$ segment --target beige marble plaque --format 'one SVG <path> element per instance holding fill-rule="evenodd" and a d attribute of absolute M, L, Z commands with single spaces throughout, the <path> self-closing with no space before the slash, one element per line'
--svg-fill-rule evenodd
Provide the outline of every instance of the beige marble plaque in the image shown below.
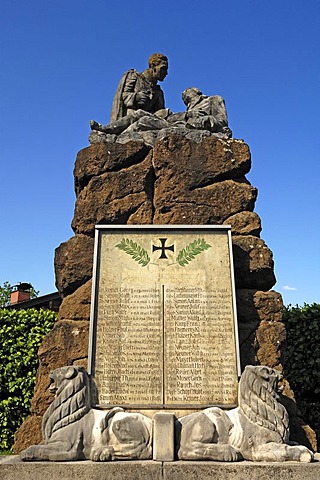
<path fill-rule="evenodd" d="M 237 403 L 238 352 L 230 234 L 230 228 L 226 227 L 156 227 L 108 227 L 99 228 L 97 232 L 96 253 L 90 340 L 90 370 L 97 387 L 99 405 L 106 407 L 113 405 L 144 407 L 187 408 L 191 406 L 219 405 L 229 407 Z"/>

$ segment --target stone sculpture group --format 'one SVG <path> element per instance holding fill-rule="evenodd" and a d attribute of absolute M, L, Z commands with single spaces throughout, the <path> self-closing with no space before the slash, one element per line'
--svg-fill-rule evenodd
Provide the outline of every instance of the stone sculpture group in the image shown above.
<path fill-rule="evenodd" d="M 281 402 L 278 385 L 283 376 L 276 370 L 265 366 L 247 366 L 239 382 L 238 407 L 228 411 L 213 406 L 175 420 L 175 456 L 181 460 L 205 460 L 228 461 L 250 460 L 255 461 L 291 461 L 310 462 L 313 458 L 312 452 L 302 445 L 289 445 L 289 423 L 287 411 Z M 93 386 L 83 367 L 66 366 L 52 371 L 50 391 L 56 396 L 44 415 L 42 425 L 42 444 L 30 446 L 20 453 L 23 461 L 49 460 L 53 461 L 82 460 L 104 461 L 126 459 L 153 459 L 153 420 L 140 413 L 125 412 L 122 407 L 115 407 L 107 411 L 91 408 Z M 187 88 L 181 96 L 187 108 L 185 112 L 174 113 L 165 108 L 164 95 L 158 83 L 166 77 L 168 69 L 168 58 L 161 54 L 153 54 L 149 60 L 149 68 L 140 73 L 132 69 L 125 73 L 120 82 L 113 104 L 110 122 L 107 126 L 91 121 L 92 132 L 89 138 L 90 142 L 112 142 L 125 143 L 131 140 L 140 140 L 150 145 L 167 134 L 174 132 L 196 141 L 212 135 L 226 140 L 231 137 L 224 100 L 219 96 L 206 96 L 197 88 Z"/>
<path fill-rule="evenodd" d="M 264 366 L 247 366 L 239 382 L 239 406 L 233 410 L 225 411 L 217 407 L 213 407 L 188 415 L 176 420 L 175 429 L 175 443 L 177 460 L 205 460 L 228 461 L 248 460 L 259 461 L 291 461 L 310 462 L 313 458 L 312 452 L 304 446 L 288 445 L 289 433 L 289 420 L 285 407 L 281 404 L 278 393 L 278 383 L 282 378 L 281 374 L 275 370 Z M 29 447 L 21 453 L 21 458 L 25 461 L 45 460 L 58 461 L 84 460 L 103 461 L 127 459 L 152 459 L 152 420 L 145 415 L 125 412 L 119 406 L 106 411 L 91 408 L 90 384 L 88 376 L 82 367 L 67 366 L 55 370 L 51 375 L 51 391 L 57 393 L 54 400 L 44 415 L 42 427 L 43 440 L 42 444 Z"/>
<path fill-rule="evenodd" d="M 224 99 L 220 96 L 206 96 L 196 87 L 189 88 L 183 91 L 182 98 L 186 106 L 186 112 L 173 113 L 170 109 L 165 108 L 164 95 L 157 81 L 163 81 L 167 74 L 168 68 L 168 58 L 161 54 L 153 54 L 149 59 L 149 68 L 140 73 L 133 69 L 126 72 L 121 79 L 113 103 L 110 121 L 109 125 L 103 125 L 93 120 L 89 123 L 93 132 L 89 137 L 91 143 L 104 140 L 122 143 L 132 140 L 143 140 L 148 144 L 154 145 L 155 141 L 170 133 L 176 133 L 199 141 L 205 136 L 213 135 L 223 138 L 230 138 L 232 133 L 228 126 L 228 119 Z"/>

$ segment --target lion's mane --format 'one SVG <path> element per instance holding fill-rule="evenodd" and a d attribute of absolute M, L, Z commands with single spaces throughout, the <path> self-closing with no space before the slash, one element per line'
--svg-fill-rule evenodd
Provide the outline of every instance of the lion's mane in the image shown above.
<path fill-rule="evenodd" d="M 289 426 L 289 420 L 287 411 L 280 401 L 279 395 L 277 393 L 277 385 L 280 378 L 281 380 L 281 374 L 268 367 L 259 367 L 247 366 L 240 380 L 239 387 L 239 405 L 240 409 L 243 413 L 251 422 L 274 432 L 279 436 L 279 442 L 284 443 L 288 442 Z"/>
<path fill-rule="evenodd" d="M 70 424 L 75 422 L 83 417 L 90 409 L 88 381 L 87 376 L 84 369 L 80 367 L 72 367 L 68 366 L 55 370 L 52 374 L 52 378 L 57 388 L 56 394 L 55 398 L 47 410 L 43 418 L 42 431 L 43 439 L 46 443 L 50 439 L 53 433 Z"/>

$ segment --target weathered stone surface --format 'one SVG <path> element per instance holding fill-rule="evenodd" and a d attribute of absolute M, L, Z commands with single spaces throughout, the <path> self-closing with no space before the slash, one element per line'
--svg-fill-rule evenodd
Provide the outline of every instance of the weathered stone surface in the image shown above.
<path fill-rule="evenodd" d="M 261 321 L 272 322 L 276 322 L 281 321 L 283 304 L 281 295 L 277 292 L 273 291 L 266 292 L 249 289 L 240 289 L 236 292 L 239 329 L 239 339 L 241 366 L 242 370 L 247 365 L 254 364 L 257 362 L 256 353 L 256 331 Z M 280 332 L 279 342 L 282 341 L 282 333 Z M 265 340 L 269 340 L 266 336 Z"/>
<path fill-rule="evenodd" d="M 253 209 L 256 198 L 256 189 L 244 183 L 239 183 L 232 180 L 227 180 L 195 190 L 191 192 L 181 186 L 181 190 L 177 189 L 175 177 L 168 177 L 166 182 L 161 178 L 161 184 L 156 182 L 155 187 L 154 205 L 155 205 L 154 223 L 161 224 L 221 224 L 230 213 L 235 213 L 243 209 Z"/>
<path fill-rule="evenodd" d="M 88 236 L 79 234 L 71 238 L 66 242 L 62 243 L 55 251 L 55 262 L 56 286 L 62 297 L 72 293 L 78 288 L 89 280 L 92 276 L 93 259 L 94 239 Z"/>
<path fill-rule="evenodd" d="M 44 337 L 43 341 L 38 353 L 40 362 L 37 374 L 37 379 L 35 393 L 31 403 L 31 412 L 37 415 L 42 415 L 53 399 L 53 395 L 48 391 L 49 383 L 49 374 L 51 370 L 66 365 L 71 365 L 76 362 L 79 366 L 79 360 L 86 359 L 88 350 L 89 321 L 72 321 L 60 321 L 56 322 L 52 331 Z"/>
<path fill-rule="evenodd" d="M 118 171 L 122 169 L 127 168 L 144 160 L 150 148 L 142 143 L 136 142 L 131 142 L 124 145 L 116 145 L 113 143 L 101 143 L 82 149 L 78 154 L 76 159 L 74 171 L 75 189 L 77 195 L 89 182 L 92 177 L 100 175 L 107 172 Z"/>
<path fill-rule="evenodd" d="M 100 224 L 121 223 L 125 224 L 132 215 L 144 204 L 144 210 L 148 209 L 147 205 L 149 205 L 149 213 L 148 217 L 152 220 L 152 198 L 150 197 L 152 190 L 152 168 L 151 159 L 152 155 L 149 154 L 143 162 L 129 167 L 116 172 L 108 172 L 92 178 L 86 187 L 79 194 L 76 202 L 74 218 L 72 222 L 72 227 L 75 233 L 84 233 L 88 235 L 93 235 L 95 225 Z"/>
<path fill-rule="evenodd" d="M 81 286 L 73 293 L 64 298 L 61 304 L 58 315 L 58 320 L 74 320 L 79 321 L 85 320 L 89 321 L 90 317 L 91 295 L 92 284 L 92 280 L 90 280 Z"/>
<path fill-rule="evenodd" d="M 149 130 L 145 131 L 141 130 L 139 132 L 135 131 L 126 131 L 120 134 L 119 136 L 107 134 L 97 131 L 93 131 L 88 138 L 91 144 L 103 142 L 115 142 L 121 144 L 125 144 L 129 142 L 142 142 L 147 146 L 154 147 L 158 140 L 162 140 L 170 135 L 179 135 L 184 137 L 187 139 L 197 143 L 202 143 L 203 139 L 208 137 L 229 140 L 230 135 L 222 133 L 212 133 L 207 130 L 192 129 L 181 126 L 171 126 L 173 127 L 163 128 L 160 130 Z"/>
<path fill-rule="evenodd" d="M 211 136 L 214 138 L 219 136 L 223 134 L 213 134 L 206 130 L 193 130 L 188 128 L 182 127 L 174 127 L 162 129 L 158 131 L 157 138 L 158 140 L 162 140 L 169 136 L 173 134 L 177 135 L 181 135 L 190 140 L 194 142 L 199 143 L 205 138 Z"/>
<path fill-rule="evenodd" d="M 261 230 L 261 221 L 259 216 L 255 212 L 245 211 L 244 212 L 240 212 L 227 218 L 223 223 L 223 224 L 227 225 L 231 225 L 232 229 L 232 235 L 251 235 L 259 237 Z"/>
<path fill-rule="evenodd" d="M 281 322 L 274 322 L 262 321 L 259 326 L 256 332 L 256 345 L 257 351 L 256 356 L 259 364 L 272 367 L 277 367 L 281 362 L 281 358 L 286 337 L 286 332 L 284 324 Z"/>
<path fill-rule="evenodd" d="M 26 419 L 22 424 L 15 434 L 14 453 L 19 453 L 30 445 L 34 443 L 40 443 L 42 439 L 41 430 L 42 416 L 32 415 Z"/>
<path fill-rule="evenodd" d="M 251 163 L 250 152 L 248 146 L 242 141 L 233 139 L 227 140 L 218 139 L 214 137 L 205 138 L 201 144 L 192 141 L 177 135 L 171 135 L 157 143 L 154 149 L 153 162 L 157 179 L 156 188 L 161 188 L 163 193 L 168 193 L 171 198 L 173 194 L 172 189 L 177 193 L 182 195 L 186 193 L 222 180 L 241 178 L 250 171 Z M 174 181 L 169 184 L 165 190 L 165 185 L 169 179 Z"/>
<path fill-rule="evenodd" d="M 158 131 L 152 130 L 148 130 L 150 131 L 142 131 L 138 132 L 134 131 L 126 131 L 119 135 L 117 139 L 115 140 L 120 144 L 125 144 L 128 142 L 142 142 L 148 146 L 152 146 L 156 143 Z"/>
<path fill-rule="evenodd" d="M 155 208 L 154 223 L 161 224 L 171 223 L 176 224 L 220 224 L 228 217 L 243 210 L 253 210 L 257 192 L 242 176 L 250 170 L 250 153 L 247 145 L 240 141 L 232 140 L 223 140 L 212 137 L 205 138 L 201 144 L 196 143 L 183 137 L 172 135 L 157 143 L 154 149 L 153 162 L 156 177 L 154 193 L 154 204 Z"/>
<path fill-rule="evenodd" d="M 128 217 L 127 224 L 133 224 L 137 225 L 152 224 L 153 222 L 153 205 L 149 198 L 145 202 L 141 204 L 141 206 Z"/>
<path fill-rule="evenodd" d="M 239 289 L 248 288 L 246 289 L 255 288 L 261 290 L 269 290 L 276 282 L 276 281 L 273 269 L 274 265 L 272 253 L 263 240 L 253 236 L 249 235 L 247 236 L 234 236 L 232 240 L 233 242 L 233 249 L 235 272 L 235 278 L 236 288 Z"/>
<path fill-rule="evenodd" d="M 106 133 L 94 130 L 89 135 L 88 139 L 90 144 L 92 144 L 104 142 L 109 143 L 113 143 L 116 141 L 117 137 L 117 135 L 113 134 L 106 134 Z"/>
<path fill-rule="evenodd" d="M 282 320 L 282 315 L 283 301 L 280 293 L 272 290 L 267 292 L 250 289 L 238 289 L 236 293 L 237 301 L 238 320 L 242 323 L 246 323 L 254 321 L 260 322 L 264 320 L 273 322 Z"/>

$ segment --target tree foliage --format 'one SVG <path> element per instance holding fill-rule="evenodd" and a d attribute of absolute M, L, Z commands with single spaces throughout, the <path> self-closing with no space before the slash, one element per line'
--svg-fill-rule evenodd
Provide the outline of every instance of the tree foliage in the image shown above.
<path fill-rule="evenodd" d="M 284 309 L 283 319 L 286 325 L 287 335 L 287 346 L 284 361 L 285 373 L 295 394 L 299 415 L 316 431 L 319 443 L 320 439 L 320 304 L 313 303 L 312 305 L 305 304 L 301 307 L 297 306 L 293 307 L 290 305 Z"/>
<path fill-rule="evenodd" d="M 4 307 L 9 305 L 10 303 L 10 297 L 12 289 L 12 285 L 8 281 L 6 281 L 2 284 L 4 285 L 0 285 L 0 307 Z M 35 298 L 39 295 L 39 291 L 37 291 L 32 287 L 30 291 L 30 298 Z"/>
<path fill-rule="evenodd" d="M 50 310 L 42 309 L 14 310 L 0 309 L 0 434 L 0 450 L 7 450 L 12 447 L 15 432 L 22 422 L 30 413 L 30 403 L 33 393 L 38 362 L 37 352 L 44 335 L 50 331 L 56 319 L 56 313 Z"/>
<path fill-rule="evenodd" d="M 10 302 L 11 286 L 9 282 L 7 281 L 5 281 L 1 287 L 0 285 L 0 307 L 2 307 L 7 306 Z"/>

